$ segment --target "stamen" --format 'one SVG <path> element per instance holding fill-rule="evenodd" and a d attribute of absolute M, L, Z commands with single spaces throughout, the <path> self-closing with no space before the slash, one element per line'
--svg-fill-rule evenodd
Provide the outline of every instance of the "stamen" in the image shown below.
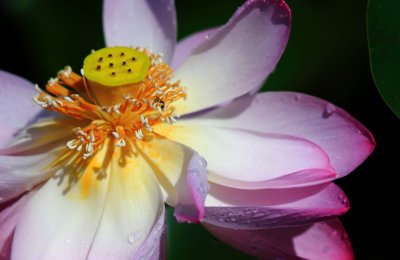
<path fill-rule="evenodd" d="M 170 124 L 176 123 L 179 116 L 174 113 L 174 108 L 170 105 L 175 101 L 186 97 L 185 90 L 179 82 L 171 82 L 172 70 L 162 60 L 161 56 L 143 48 L 134 49 L 122 47 L 115 47 L 102 49 L 91 54 L 85 59 L 84 67 L 81 71 L 82 76 L 75 74 L 69 66 L 58 72 L 57 77 L 49 79 L 45 93 L 38 85 L 34 86 L 40 93 L 32 98 L 38 105 L 46 109 L 61 113 L 79 120 L 85 120 L 91 122 L 85 127 L 75 129 L 75 138 L 66 142 L 67 149 L 77 152 L 82 160 L 86 160 L 97 152 L 106 140 L 113 140 L 115 147 L 125 147 L 128 151 L 134 149 L 132 144 L 136 141 L 148 142 L 152 140 L 147 135 L 153 135 L 153 126 L 163 122 Z M 110 94 L 119 99 L 110 104 L 99 104 L 98 101 L 109 100 Z M 96 90 L 96 84 L 103 86 Z M 105 58 L 107 63 L 103 63 Z M 97 74 L 102 76 L 92 76 Z M 94 80 L 98 80 L 97 84 Z"/>

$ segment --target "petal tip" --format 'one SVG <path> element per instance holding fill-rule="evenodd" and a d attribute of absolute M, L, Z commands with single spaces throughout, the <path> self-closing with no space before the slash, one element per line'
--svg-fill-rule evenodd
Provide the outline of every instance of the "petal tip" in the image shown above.
<path fill-rule="evenodd" d="M 209 187 L 207 180 L 207 172 L 206 168 L 207 164 L 206 160 L 202 157 L 196 152 L 195 152 L 189 162 L 186 174 L 186 182 L 188 189 L 188 197 L 191 197 L 179 202 L 175 209 L 174 214 L 178 222 L 183 222 L 196 223 L 200 222 L 203 218 L 205 209 L 204 208 L 205 198 L 208 193 Z"/>
<path fill-rule="evenodd" d="M 287 3 L 283 0 L 248 0 L 240 9 L 239 7 L 238 13 L 242 12 L 248 8 L 258 5 L 260 6 L 262 10 L 269 8 L 273 6 L 275 8 L 273 18 L 272 16 L 272 21 L 276 24 L 284 24 L 290 26 L 291 22 L 291 10 Z"/>

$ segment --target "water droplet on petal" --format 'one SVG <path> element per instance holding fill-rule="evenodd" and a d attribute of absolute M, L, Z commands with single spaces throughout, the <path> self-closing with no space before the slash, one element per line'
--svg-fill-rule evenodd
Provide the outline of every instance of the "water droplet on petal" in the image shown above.
<path fill-rule="evenodd" d="M 159 224 L 155 224 L 157 225 L 155 226 L 157 230 L 161 230 L 162 226 L 162 225 L 158 223 Z"/>
<path fill-rule="evenodd" d="M 200 162 L 204 168 L 206 168 L 208 164 L 204 157 L 201 157 L 200 155 Z"/>
<path fill-rule="evenodd" d="M 207 40 L 211 37 L 211 33 L 207 33 L 205 37 L 206 41 Z"/>
<path fill-rule="evenodd" d="M 140 237 L 141 235 L 142 234 L 138 233 L 137 234 L 133 232 L 129 234 L 128 238 L 128 242 L 131 244 L 135 243 Z"/>
<path fill-rule="evenodd" d="M 330 117 L 336 110 L 336 109 L 335 105 L 334 105 L 330 103 L 328 103 L 325 108 L 324 112 L 323 113 L 323 117 L 326 118 Z"/>
<path fill-rule="evenodd" d="M 264 216 L 265 214 L 262 212 L 257 212 L 259 213 L 255 213 L 253 217 L 258 218 L 260 218 Z"/>
<path fill-rule="evenodd" d="M 332 112 L 336 111 L 336 109 L 335 105 L 331 104 L 332 103 L 328 103 L 326 107 L 327 112 L 330 113 L 334 113 Z"/>

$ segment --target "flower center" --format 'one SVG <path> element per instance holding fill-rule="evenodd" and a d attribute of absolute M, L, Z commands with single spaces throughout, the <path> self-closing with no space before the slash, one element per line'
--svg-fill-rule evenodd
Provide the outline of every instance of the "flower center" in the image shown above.
<path fill-rule="evenodd" d="M 150 58 L 144 53 L 131 48 L 123 47 L 114 47 L 112 48 L 103 48 L 87 56 L 84 61 L 83 68 L 86 77 L 91 84 L 92 87 L 97 84 L 102 85 L 105 87 L 120 87 L 124 85 L 136 83 L 143 81 L 146 77 L 150 66 Z"/>
<path fill-rule="evenodd" d="M 81 72 L 82 76 L 75 73 L 68 67 L 58 73 L 57 77 L 49 80 L 44 91 L 37 87 L 39 94 L 34 97 L 35 102 L 47 110 L 52 110 L 83 121 L 86 126 L 75 128 L 76 137 L 65 144 L 69 149 L 74 150 L 86 159 L 96 153 L 106 140 L 112 140 L 117 147 L 132 147 L 137 141 L 148 142 L 153 138 L 152 126 L 163 122 L 171 124 L 175 123 L 177 117 L 171 104 L 175 101 L 186 96 L 184 89 L 178 82 L 171 82 L 172 69 L 162 61 L 161 56 L 143 48 L 112 47 L 101 49 L 92 53 L 85 58 Z"/>

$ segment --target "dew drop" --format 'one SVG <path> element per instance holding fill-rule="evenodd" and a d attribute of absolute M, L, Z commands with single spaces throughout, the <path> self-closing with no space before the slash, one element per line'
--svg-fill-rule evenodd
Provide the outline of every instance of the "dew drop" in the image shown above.
<path fill-rule="evenodd" d="M 128 237 L 128 242 L 131 244 L 135 243 L 140 237 L 141 235 L 140 233 L 136 234 L 133 232 L 129 234 Z"/>
<path fill-rule="evenodd" d="M 265 214 L 262 212 L 257 212 L 259 213 L 255 213 L 254 216 L 255 218 L 259 218 L 264 217 Z"/>
<path fill-rule="evenodd" d="M 67 245 L 68 244 L 71 242 L 68 238 L 66 241 Z"/>
<path fill-rule="evenodd" d="M 202 166 L 206 168 L 208 164 L 204 157 L 201 157 L 200 155 L 200 162 Z"/>
<path fill-rule="evenodd" d="M 26 189 L 26 191 L 31 191 L 33 189 L 33 185 L 31 184 L 27 184 Z M 1 202 L 1 198 L 0 200 Z"/>
<path fill-rule="evenodd" d="M 132 244 L 135 242 L 135 238 L 134 234 L 130 234 L 128 237 L 128 242 Z"/>
<path fill-rule="evenodd" d="M 329 103 L 328 105 L 327 103 L 326 109 L 328 113 L 333 113 L 336 109 L 336 108 L 333 104 Z"/>
<path fill-rule="evenodd" d="M 324 112 L 323 113 L 323 117 L 326 118 L 330 117 L 336 110 L 336 108 L 333 104 L 329 103 L 328 103 L 325 108 Z"/>
<path fill-rule="evenodd" d="M 207 40 L 211 37 L 211 33 L 207 33 L 205 37 L 206 41 Z"/>
<path fill-rule="evenodd" d="M 161 230 L 162 226 L 162 225 L 158 223 L 159 224 L 156 224 L 155 228 L 156 226 L 156 230 Z"/>

